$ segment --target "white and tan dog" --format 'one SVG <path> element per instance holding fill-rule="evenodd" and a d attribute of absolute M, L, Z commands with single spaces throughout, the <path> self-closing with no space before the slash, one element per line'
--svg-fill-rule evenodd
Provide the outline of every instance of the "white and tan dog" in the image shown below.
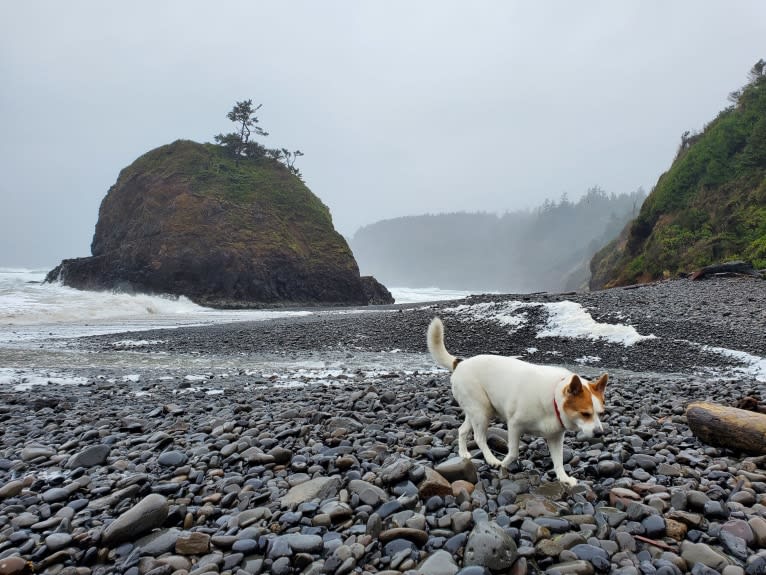
<path fill-rule="evenodd" d="M 471 458 L 467 445 L 468 434 L 473 430 L 475 441 L 489 465 L 507 467 L 518 457 L 520 436 L 526 432 L 544 437 L 547 441 L 557 480 L 572 486 L 577 481 L 565 472 L 563 462 L 563 441 L 566 430 L 581 431 L 588 437 L 603 434 L 603 428 L 599 417 L 604 411 L 604 393 L 608 377 L 606 373 L 592 383 L 564 368 L 532 364 L 515 358 L 491 355 L 478 355 L 462 361 L 449 353 L 444 345 L 444 328 L 440 318 L 434 318 L 428 327 L 427 338 L 428 348 L 436 363 L 452 372 L 451 380 L 453 395 L 465 413 L 465 420 L 459 429 L 459 455 L 464 458 Z M 487 430 L 493 415 L 503 419 L 507 425 L 509 452 L 501 462 L 487 446 Z"/>

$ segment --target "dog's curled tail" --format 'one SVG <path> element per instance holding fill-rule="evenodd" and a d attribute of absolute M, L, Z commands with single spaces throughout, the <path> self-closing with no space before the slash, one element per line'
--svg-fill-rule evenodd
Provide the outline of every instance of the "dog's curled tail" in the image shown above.
<path fill-rule="evenodd" d="M 456 368 L 460 360 L 448 352 L 444 343 L 444 327 L 440 318 L 434 317 L 429 325 L 427 333 L 427 344 L 429 351 L 437 364 L 447 369 L 451 372 Z"/>

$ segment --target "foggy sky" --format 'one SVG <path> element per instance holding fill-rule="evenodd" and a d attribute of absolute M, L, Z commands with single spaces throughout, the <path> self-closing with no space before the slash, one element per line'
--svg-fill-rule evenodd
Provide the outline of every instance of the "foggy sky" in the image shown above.
<path fill-rule="evenodd" d="M 204 142 L 234 127 L 225 117 L 236 100 L 251 99 L 262 106 L 258 117 L 270 136 L 259 140 L 264 146 L 303 150 L 297 163 L 309 188 L 330 207 L 337 230 L 349 237 L 362 225 L 401 215 L 462 211 L 502 211 L 539 206 L 545 199 L 577 198 L 595 184 L 614 194 L 652 186 L 670 164 L 684 130 L 699 130 L 727 105 L 727 94 L 745 83 L 751 65 L 766 55 L 766 3 L 758 1 L 482 2 L 410 1 L 203 2 L 186 0 L 129 2 L 4 0 L 0 5 L 0 266 L 51 267 L 64 258 L 89 255 L 99 204 L 121 170 L 147 151 L 181 138 Z"/>

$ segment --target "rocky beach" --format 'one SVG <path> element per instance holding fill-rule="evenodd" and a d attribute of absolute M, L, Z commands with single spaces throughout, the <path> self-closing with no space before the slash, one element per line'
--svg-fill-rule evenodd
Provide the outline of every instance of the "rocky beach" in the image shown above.
<path fill-rule="evenodd" d="M 702 443 L 690 430 L 685 415 L 688 404 L 698 399 L 733 406 L 746 396 L 766 399 L 766 283 L 750 277 L 718 277 L 702 281 L 678 280 L 585 293 L 489 295 L 448 302 L 327 311 L 265 321 L 104 335 L 0 347 L 0 366 L 11 372 L 0 391 L 0 575 L 25 573 L 162 575 L 166 574 L 421 573 L 428 575 L 523 573 L 591 574 L 766 573 L 766 457 Z M 590 440 L 567 433 L 564 464 L 579 484 L 569 489 L 554 480 L 546 444 L 541 438 L 524 436 L 520 459 L 509 471 L 489 468 L 474 447 L 472 461 L 457 458 L 457 431 L 463 416 L 451 396 L 448 372 L 436 368 L 425 351 L 425 329 L 435 314 L 445 321 L 447 349 L 462 358 L 479 353 L 513 354 L 531 362 L 564 365 L 589 377 L 608 372 L 606 434 Z M 489 445 L 502 454 L 506 448 L 504 425 L 496 421 Z M 49 374 L 41 386 L 24 374 L 28 363 Z"/>

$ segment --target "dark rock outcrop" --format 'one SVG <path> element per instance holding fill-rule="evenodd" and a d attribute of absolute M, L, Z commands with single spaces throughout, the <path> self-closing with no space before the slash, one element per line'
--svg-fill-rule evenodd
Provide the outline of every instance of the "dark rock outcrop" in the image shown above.
<path fill-rule="evenodd" d="M 185 141 L 178 141 L 146 153 L 123 171 L 102 202 L 89 257 L 65 260 L 48 274 L 47 281 L 58 281 L 79 289 L 103 289 L 183 295 L 202 305 L 231 308 L 300 305 L 367 305 L 371 299 L 368 282 L 361 279 L 355 259 L 344 238 L 334 230 L 329 209 L 296 177 L 274 160 L 233 159 L 222 147 Z"/>
<path fill-rule="evenodd" d="M 389 290 L 372 276 L 361 276 L 362 285 L 368 304 L 373 305 L 378 305 L 393 304 L 395 300 Z"/>

